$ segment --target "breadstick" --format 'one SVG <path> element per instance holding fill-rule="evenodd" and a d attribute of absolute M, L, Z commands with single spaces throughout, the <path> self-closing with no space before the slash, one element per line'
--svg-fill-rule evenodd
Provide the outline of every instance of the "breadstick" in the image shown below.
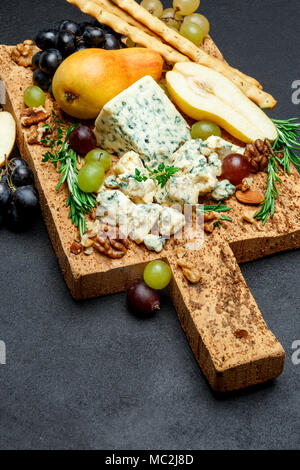
<path fill-rule="evenodd" d="M 117 6 L 111 3 L 110 0 L 93 0 L 97 5 L 101 7 L 109 13 L 111 13 L 117 16 L 125 21 L 132 26 L 134 26 L 138 28 L 148 34 L 155 37 L 160 38 L 156 34 L 147 28 L 147 27 L 140 23 L 127 13 Z"/>
<path fill-rule="evenodd" d="M 237 86 L 252 100 L 262 107 L 274 108 L 277 102 L 272 96 L 261 90 L 257 86 L 241 77 L 237 71 L 224 62 L 211 56 L 175 31 L 167 26 L 160 20 L 152 15 L 145 9 L 135 2 L 135 0 L 114 0 L 115 3 L 130 14 L 135 18 L 164 39 L 169 44 L 190 58 L 195 62 L 214 69 L 228 78 Z"/>
<path fill-rule="evenodd" d="M 150 48 L 156 51 L 162 55 L 166 61 L 172 64 L 178 62 L 190 61 L 188 58 L 170 46 L 153 37 L 134 26 L 129 25 L 126 21 L 115 15 L 106 11 L 92 1 L 80 0 L 66 0 L 70 3 L 75 5 L 80 8 L 81 11 L 94 17 L 99 21 L 109 26 L 118 33 L 127 36 L 135 42 L 147 48 Z"/>

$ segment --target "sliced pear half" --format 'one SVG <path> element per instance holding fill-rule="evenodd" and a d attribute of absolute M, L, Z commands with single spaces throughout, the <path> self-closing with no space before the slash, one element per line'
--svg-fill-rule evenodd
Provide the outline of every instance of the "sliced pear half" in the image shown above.
<path fill-rule="evenodd" d="M 262 110 L 245 96 L 241 90 L 225 77 L 219 73 L 202 65 L 193 63 L 176 63 L 172 71 L 167 72 L 166 76 L 167 86 L 172 99 L 183 112 L 187 115 L 198 121 L 203 119 L 212 121 L 221 126 L 233 136 L 246 143 L 250 143 L 258 139 L 268 138 L 271 142 L 277 138 L 277 131 L 274 124 Z"/>
<path fill-rule="evenodd" d="M 12 115 L 8 112 L 2 111 L 4 112 L 0 112 L 0 167 L 5 163 L 5 158 L 9 156 L 14 146 L 16 135 L 16 126 L 15 121 Z"/>

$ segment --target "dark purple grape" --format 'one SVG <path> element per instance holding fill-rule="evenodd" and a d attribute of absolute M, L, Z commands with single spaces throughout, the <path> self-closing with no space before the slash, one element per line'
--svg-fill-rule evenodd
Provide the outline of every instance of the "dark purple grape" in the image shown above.
<path fill-rule="evenodd" d="M 40 57 L 42 53 L 41 51 L 39 52 L 38 52 L 33 56 L 32 61 L 32 65 L 34 69 L 38 69 L 39 67 L 39 63 Z"/>
<path fill-rule="evenodd" d="M 79 126 L 72 131 L 69 137 L 70 146 L 75 152 L 82 156 L 86 155 L 90 151 L 96 148 L 97 144 L 96 138 L 94 133 L 89 127 L 85 126 Z"/>
<path fill-rule="evenodd" d="M 63 60 L 63 57 L 60 51 L 56 49 L 48 49 L 41 54 L 39 63 L 40 67 L 41 70 L 46 74 L 50 76 L 53 76 L 55 72 Z"/>
<path fill-rule="evenodd" d="M 51 78 L 42 71 L 40 69 L 36 69 L 33 75 L 34 84 L 46 91 L 48 90 L 51 83 Z"/>
<path fill-rule="evenodd" d="M 59 33 L 58 42 L 58 48 L 64 56 L 67 56 L 73 53 L 75 49 L 76 45 L 76 36 L 72 33 L 67 31 L 63 31 Z"/>
<path fill-rule="evenodd" d="M 231 154 L 227 156 L 223 159 L 222 170 L 222 176 L 230 181 L 233 185 L 237 185 L 242 182 L 243 178 L 248 177 L 251 172 L 253 168 L 249 161 L 248 161 L 244 155 L 238 154 Z"/>
<path fill-rule="evenodd" d="M 29 185 L 30 186 L 25 186 L 17 188 L 13 196 L 13 197 L 17 211 L 22 214 L 28 216 L 34 216 L 37 212 L 39 207 L 39 203 L 38 194 L 36 190 L 33 186 Z"/>
<path fill-rule="evenodd" d="M 10 159 L 8 163 L 9 163 L 9 170 L 11 174 L 13 172 L 15 168 L 20 167 L 24 167 L 28 168 L 28 166 L 25 160 L 21 158 L 14 158 Z"/>
<path fill-rule="evenodd" d="M 75 52 L 86 49 L 87 48 L 89 47 L 85 44 L 84 40 L 80 40 L 76 43 Z"/>
<path fill-rule="evenodd" d="M 152 289 L 146 285 L 144 281 L 140 281 L 128 289 L 127 294 L 127 303 L 131 311 L 136 315 L 142 317 L 148 317 L 154 314 L 154 312 L 160 308 L 160 296 L 158 292 Z"/>
<path fill-rule="evenodd" d="M 81 31 L 80 32 L 80 27 L 76 22 L 68 20 L 65 20 L 61 22 L 59 26 L 59 32 L 62 32 L 67 31 L 73 33 L 74 35 L 79 36 Z"/>
<path fill-rule="evenodd" d="M 99 22 L 96 19 L 94 25 L 95 26 L 101 29 L 106 33 L 112 34 L 116 34 L 112 28 L 104 24 Z"/>
<path fill-rule="evenodd" d="M 6 173 L 2 173 L 1 176 L 1 182 L 4 183 L 8 183 L 8 178 Z"/>
<path fill-rule="evenodd" d="M 108 33 L 105 36 L 104 42 L 102 43 L 101 47 L 107 50 L 121 49 L 120 48 L 120 43 L 118 39 L 113 35 Z"/>
<path fill-rule="evenodd" d="M 10 230 L 15 231 L 20 231 L 24 230 L 28 227 L 29 223 L 29 218 L 28 218 L 17 210 L 16 206 L 13 200 L 10 204 L 5 215 L 5 221 L 6 225 Z"/>
<path fill-rule="evenodd" d="M 78 26 L 80 26 L 80 30 L 81 36 L 82 36 L 87 26 L 92 26 L 94 25 L 90 22 L 83 22 Z"/>
<path fill-rule="evenodd" d="M 6 183 L 2 182 L 0 182 L 0 211 L 2 212 L 6 210 L 12 199 L 12 192 L 10 188 Z"/>
<path fill-rule="evenodd" d="M 34 179 L 32 171 L 27 167 L 21 166 L 20 166 L 13 170 L 11 177 L 13 184 L 18 187 L 24 186 L 31 185 L 34 183 Z"/>
<path fill-rule="evenodd" d="M 104 34 L 103 30 L 98 27 L 92 26 L 87 26 L 84 31 L 83 38 L 86 44 L 91 47 L 98 47 L 103 43 L 104 39 Z"/>
<path fill-rule="evenodd" d="M 35 40 L 36 44 L 40 49 L 45 50 L 51 48 L 55 48 L 57 47 L 58 37 L 58 32 L 54 29 L 46 29 L 41 31 L 40 31 L 37 35 Z"/>

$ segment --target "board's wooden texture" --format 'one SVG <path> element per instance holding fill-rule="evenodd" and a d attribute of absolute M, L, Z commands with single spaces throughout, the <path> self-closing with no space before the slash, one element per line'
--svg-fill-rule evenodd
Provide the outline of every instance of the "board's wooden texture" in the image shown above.
<path fill-rule="evenodd" d="M 228 204 L 234 208 L 230 214 L 234 222 L 225 222 L 210 235 L 205 236 L 205 243 L 201 250 L 193 251 L 188 254 L 202 271 L 201 281 L 195 285 L 189 284 L 176 264 L 175 248 L 179 241 L 170 240 L 161 254 L 153 254 L 132 242 L 127 255 L 122 260 L 112 260 L 97 253 L 90 256 L 81 255 L 75 256 L 70 251 L 70 246 L 74 238 L 75 230 L 68 219 L 68 210 L 65 206 L 66 198 L 66 189 L 55 192 L 58 175 L 51 164 L 41 162 L 44 149 L 37 145 L 27 145 L 26 134 L 20 123 L 20 116 L 23 109 L 23 92 L 32 82 L 32 71 L 18 66 L 10 61 L 9 47 L 0 45 L 0 78 L 5 82 L 7 90 L 7 102 L 4 108 L 13 114 L 17 123 L 17 140 L 21 154 L 27 161 L 34 172 L 36 184 L 39 191 L 42 211 L 54 249 L 67 284 L 73 297 L 77 299 L 91 298 L 124 290 L 141 276 L 145 263 L 157 258 L 166 259 L 172 268 L 174 277 L 170 287 L 170 292 L 181 323 L 195 356 L 211 386 L 217 391 L 227 391 L 253 385 L 277 377 L 282 371 L 284 363 L 284 350 L 267 326 L 242 276 L 238 263 L 256 259 L 280 251 L 298 248 L 300 244 L 300 191 L 299 176 L 294 168 L 290 177 L 281 175 L 283 184 L 279 186 L 280 196 L 274 217 L 263 228 L 260 223 L 248 224 L 241 219 L 245 208 L 232 197 Z M 266 174 L 257 174 L 253 186 L 264 193 Z M 241 337 L 240 330 L 246 331 Z M 46 107 L 52 105 L 50 99 Z"/>

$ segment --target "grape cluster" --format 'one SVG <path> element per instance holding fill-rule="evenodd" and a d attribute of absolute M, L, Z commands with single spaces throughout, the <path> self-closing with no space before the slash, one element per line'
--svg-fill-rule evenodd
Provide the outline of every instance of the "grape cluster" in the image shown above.
<path fill-rule="evenodd" d="M 37 191 L 33 185 L 34 181 L 33 173 L 28 167 L 25 161 L 19 157 L 8 160 L 5 170 L 1 170 L 0 191 L 0 226 L 5 225 L 12 230 L 19 231 L 26 229 L 31 223 L 38 211 L 39 205 L 38 195 Z"/>
<path fill-rule="evenodd" d="M 200 4 L 200 0 L 173 0 L 173 8 L 168 8 L 164 10 L 160 0 L 142 0 L 141 5 L 153 15 L 159 18 L 167 24 L 167 26 L 179 32 L 184 37 L 188 39 L 196 45 L 200 45 L 205 37 L 208 35 L 210 28 L 210 24 L 207 18 L 203 15 L 198 13 L 194 13 L 198 8 Z"/>
<path fill-rule="evenodd" d="M 124 48 L 120 35 L 114 32 L 111 28 L 96 21 L 84 22 L 79 24 L 73 21 L 67 20 L 63 20 L 55 28 L 45 29 L 38 33 L 35 40 L 36 45 L 42 50 L 35 54 L 32 60 L 32 64 L 34 69 L 34 83 L 42 89 L 52 93 L 52 78 L 56 70 L 66 57 L 78 51 L 89 48 L 102 48 L 108 50 Z"/>

